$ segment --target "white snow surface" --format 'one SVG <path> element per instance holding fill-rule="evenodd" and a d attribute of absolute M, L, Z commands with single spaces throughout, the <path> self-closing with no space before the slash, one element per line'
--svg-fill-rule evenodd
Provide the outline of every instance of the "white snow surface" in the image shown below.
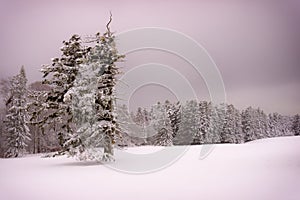
<path fill-rule="evenodd" d="M 41 155 L 30 155 L 24 158 L 6 159 L 0 159 L 0 200 L 7 200 L 101 200 L 120 199 L 124 200 L 143 199 L 155 200 L 162 199 L 166 200 L 177 199 L 198 200 L 202 199 L 259 200 L 300 200 L 300 137 L 282 137 L 280 138 L 265 139 L 244 144 L 222 144 L 216 145 L 212 152 L 204 159 L 199 159 L 200 151 L 203 146 L 191 146 L 183 156 L 171 165 L 153 173 L 141 174 L 132 174 L 121 172 L 108 168 L 105 164 L 77 161 L 72 158 L 61 157 L 51 158 L 41 158 Z M 140 154 L 144 151 L 148 152 L 162 147 L 152 147 L 136 147 L 130 148 L 130 152 Z M 116 150 L 116 162 L 135 162 L 119 157 L 120 150 Z M 169 148 L 183 148 L 174 146 Z M 133 164 L 140 165 L 137 161 Z"/>

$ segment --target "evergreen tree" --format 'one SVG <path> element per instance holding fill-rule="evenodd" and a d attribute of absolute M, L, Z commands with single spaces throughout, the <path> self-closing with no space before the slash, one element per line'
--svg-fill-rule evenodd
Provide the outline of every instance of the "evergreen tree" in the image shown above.
<path fill-rule="evenodd" d="M 181 107 L 180 102 L 175 103 L 177 104 L 172 104 L 169 102 L 167 100 L 165 104 L 168 116 L 169 119 L 171 123 L 172 133 L 172 137 L 174 138 L 177 134 L 180 126 L 181 120 Z"/>
<path fill-rule="evenodd" d="M 204 101 L 203 101 L 201 102 L 200 102 L 198 106 L 199 106 L 198 116 L 199 118 L 198 124 L 199 126 L 199 130 L 195 132 L 194 138 L 193 140 L 193 144 L 203 144 L 205 141 L 205 137 L 207 137 L 208 130 L 209 126 L 209 121 L 208 106 L 208 102 Z"/>
<path fill-rule="evenodd" d="M 236 110 L 232 104 L 226 106 L 226 112 L 224 124 L 223 129 L 221 135 L 222 140 L 221 138 L 222 143 L 235 143 L 236 141 L 235 132 L 236 134 L 236 127 L 235 116 Z"/>
<path fill-rule="evenodd" d="M 150 115 L 148 111 L 144 108 L 143 111 L 144 124 L 147 126 L 149 125 L 150 117 Z"/>
<path fill-rule="evenodd" d="M 86 58 L 86 55 L 90 48 L 86 48 L 82 46 L 81 38 L 77 35 L 73 35 L 68 41 L 63 41 L 64 46 L 61 49 L 62 54 L 60 58 L 52 58 L 52 64 L 43 66 L 41 70 L 43 74 L 43 84 L 48 84 L 52 89 L 48 92 L 47 97 L 43 106 L 48 110 L 48 114 L 43 121 L 44 126 L 50 126 L 54 127 L 57 132 L 59 143 L 64 149 L 61 153 L 65 152 L 67 149 L 66 148 L 65 142 L 73 132 L 72 126 L 73 116 L 71 110 L 71 105 L 69 101 L 64 101 L 65 95 L 73 86 L 75 78 L 78 74 L 79 66 L 80 64 L 85 62 Z"/>
<path fill-rule="evenodd" d="M 299 136 L 300 134 L 300 115 L 298 114 L 293 117 L 292 125 L 292 129 L 294 133 L 294 135 Z"/>
<path fill-rule="evenodd" d="M 224 105 L 215 106 L 210 102 L 208 105 L 209 124 L 208 132 L 204 139 L 204 143 L 206 144 L 210 144 L 221 143 L 221 134 L 224 126 L 226 110 Z"/>
<path fill-rule="evenodd" d="M 81 155 L 80 159 L 99 160 L 100 158 L 100 153 L 95 150 L 100 146 L 104 148 L 104 152 L 100 159 L 103 161 L 108 161 L 113 160 L 113 145 L 118 137 L 119 128 L 116 122 L 116 116 L 114 104 L 115 102 L 114 89 L 116 82 L 116 76 L 119 72 L 116 64 L 123 56 L 118 54 L 115 44 L 113 35 L 110 31 L 109 26 L 111 19 L 107 25 L 107 32 L 101 35 L 98 32 L 92 42 L 97 43 L 90 50 L 87 63 L 79 73 L 79 77 L 78 84 L 72 89 L 70 93 L 65 96 L 67 102 L 75 96 L 79 97 L 71 102 L 75 102 L 74 108 L 79 105 L 85 106 L 83 110 L 79 107 L 75 113 L 79 113 L 76 117 L 75 121 L 77 126 L 78 126 L 76 134 L 71 135 L 71 138 L 65 143 L 65 147 L 71 147 L 73 153 L 75 148 L 76 149 L 75 153 Z M 92 72 L 90 77 L 86 78 L 88 80 L 83 80 L 84 75 L 90 72 Z M 94 116 L 87 116 L 91 114 Z M 75 103 L 78 101 L 79 104 Z"/>
<path fill-rule="evenodd" d="M 72 156 L 77 156 L 81 160 L 102 160 L 103 153 L 99 151 L 99 147 L 103 147 L 104 137 L 101 126 L 104 125 L 103 121 L 98 121 L 98 112 L 96 108 L 98 106 L 95 101 L 98 88 L 97 87 L 99 76 L 99 63 L 90 62 L 90 63 L 82 64 L 79 69 L 78 74 L 75 80 L 72 88 L 68 91 L 64 97 L 64 102 L 71 102 L 72 113 L 73 117 L 73 121 L 76 129 L 73 134 L 69 134 L 69 138 L 64 144 L 65 149 L 68 149 L 68 153 Z"/>
<path fill-rule="evenodd" d="M 178 132 L 178 133 L 174 139 L 174 143 L 176 144 L 185 145 L 193 144 L 195 138 L 197 137 L 199 129 L 199 108 L 198 103 L 194 100 L 190 100 L 192 101 L 187 101 L 182 107 L 181 119 L 180 126 Z"/>
<path fill-rule="evenodd" d="M 45 133 L 45 128 L 43 125 L 43 119 L 45 115 L 45 110 L 43 104 L 45 102 L 46 98 L 47 91 L 49 91 L 49 88 L 44 85 L 41 84 L 41 82 L 36 82 L 32 84 L 31 84 L 28 89 L 28 96 L 27 111 L 29 118 L 29 128 L 31 133 L 32 139 L 33 153 L 39 153 L 41 152 L 42 144 L 41 140 Z"/>
<path fill-rule="evenodd" d="M 244 137 L 242 127 L 242 117 L 240 111 L 237 109 L 235 109 L 234 119 L 235 123 L 235 126 L 234 133 L 236 141 L 234 142 L 239 143 L 243 143 L 244 141 Z"/>
<path fill-rule="evenodd" d="M 144 126 L 145 120 L 144 114 L 141 107 L 138 107 L 135 119 L 135 121 L 138 125 L 143 126 Z"/>
<path fill-rule="evenodd" d="M 267 115 L 259 108 L 255 110 L 255 115 L 256 129 L 255 131 L 256 135 L 256 139 L 258 139 L 265 138 L 268 134 L 269 130 L 268 129 L 268 122 Z"/>
<path fill-rule="evenodd" d="M 128 107 L 124 104 L 122 105 L 117 105 L 116 109 L 117 117 L 117 124 L 119 125 L 121 137 L 122 138 L 121 140 L 117 140 L 116 143 L 119 146 L 134 146 L 136 145 L 135 140 L 136 142 L 136 139 L 133 135 L 132 131 L 135 131 L 136 124 L 135 123 L 131 118 L 130 113 L 129 115 Z"/>
<path fill-rule="evenodd" d="M 277 116 L 275 120 L 275 121 L 270 124 L 270 122 L 268 122 L 268 118 L 266 114 L 260 109 L 253 109 L 252 107 L 248 107 L 242 114 L 242 124 L 245 141 L 250 141 L 263 138 L 267 136 L 271 130 L 270 127 L 271 126 L 276 129 L 278 121 Z M 276 132 L 277 130 L 272 130 Z"/>
<path fill-rule="evenodd" d="M 269 114 L 268 119 L 269 132 L 268 136 L 271 137 L 278 137 L 282 135 L 280 128 L 280 118 L 281 118 L 279 114 L 277 113 L 271 113 L 273 114 Z"/>
<path fill-rule="evenodd" d="M 168 116 L 167 109 L 166 111 L 166 106 L 159 102 L 151 108 L 151 122 L 150 126 L 152 126 L 156 132 L 156 135 L 151 137 L 149 142 L 155 145 L 167 146 L 172 144 L 173 137 L 172 136 L 172 131 L 171 122 Z"/>
<path fill-rule="evenodd" d="M 73 86 L 64 96 L 64 103 L 72 102 L 72 109 L 74 117 L 73 121 L 77 127 L 77 131 L 69 136 L 71 137 L 65 142 L 64 147 L 68 149 L 71 155 L 77 155 L 80 159 L 87 160 L 96 160 L 109 161 L 113 160 L 113 145 L 120 136 L 120 128 L 116 122 L 115 103 L 115 93 L 116 76 L 119 72 L 116 62 L 120 61 L 124 56 L 118 54 L 115 43 L 113 34 L 110 32 L 109 25 L 111 21 L 111 17 L 107 27 L 107 31 L 101 36 L 98 32 L 92 42 L 96 42 L 95 46 L 92 47 L 87 55 L 87 63 L 81 64 Z M 98 147 L 104 147 L 104 153 L 99 152 Z"/>
<path fill-rule="evenodd" d="M 26 123 L 27 118 L 26 109 L 26 92 L 27 94 L 26 85 L 27 81 L 25 73 L 24 67 L 22 67 L 20 73 L 12 78 L 11 83 L 10 102 L 6 105 L 8 106 L 6 118 L 5 120 L 7 133 L 6 137 L 6 145 L 7 149 L 5 153 L 5 157 L 15 157 L 22 156 L 25 152 L 27 146 L 26 142 L 30 140 L 30 136 L 29 129 Z"/>
<path fill-rule="evenodd" d="M 255 122 L 254 120 L 255 116 L 255 112 L 253 108 L 252 107 L 248 107 L 247 109 L 242 112 L 242 128 L 245 139 L 244 137 L 245 142 L 255 140 L 256 138 L 255 130 L 256 130 L 255 126 Z"/>

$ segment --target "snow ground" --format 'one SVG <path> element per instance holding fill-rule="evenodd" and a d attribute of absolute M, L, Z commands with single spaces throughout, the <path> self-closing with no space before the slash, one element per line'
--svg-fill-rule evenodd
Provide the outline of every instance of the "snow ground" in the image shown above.
<path fill-rule="evenodd" d="M 238 145 L 228 144 L 216 145 L 214 149 L 205 159 L 201 160 L 199 156 L 202 146 L 191 146 L 179 160 L 167 167 L 152 173 L 140 174 L 131 174 L 117 171 L 110 168 L 105 165 L 93 162 L 81 162 L 67 157 L 49 158 L 42 158 L 36 155 L 13 159 L 0 159 L 0 200 L 56 200 L 69 199 L 76 200 L 145 199 L 169 199 L 180 199 L 197 200 L 201 199 L 262 200 L 300 200 L 300 137 L 283 137 L 281 138 L 266 139 Z M 157 147 L 136 147 L 129 149 L 130 153 L 136 153 L 144 156 L 143 152 L 157 152 Z M 134 165 L 140 165 L 145 164 L 132 160 L 127 160 L 119 157 L 121 152 L 116 150 L 116 163 L 129 162 Z M 185 147 L 169 147 L 176 149 Z"/>

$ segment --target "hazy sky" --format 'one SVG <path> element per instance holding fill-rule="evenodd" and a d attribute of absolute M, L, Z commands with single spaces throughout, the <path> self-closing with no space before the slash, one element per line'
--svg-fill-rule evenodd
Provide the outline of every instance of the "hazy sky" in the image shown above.
<path fill-rule="evenodd" d="M 205 48 L 217 65 L 223 78 L 227 95 L 227 101 L 240 108 L 244 108 L 250 105 L 263 108 L 267 112 L 277 111 L 284 114 L 300 113 L 300 25 L 300 1 L 287 0 L 227 1 L 216 0 L 184 1 L 168 1 L 122 0 L 118 1 L 74 0 L 51 0 L 46 1 L 36 0 L 0 0 L 0 23 L 1 29 L 0 46 L 0 78 L 13 75 L 18 72 L 21 65 L 25 66 L 28 78 L 30 82 L 41 79 L 40 66 L 49 63 L 51 58 L 59 55 L 62 40 L 68 39 L 74 32 L 83 35 L 93 34 L 99 31 L 103 32 L 111 10 L 113 14 L 112 30 L 117 33 L 139 27 L 161 27 L 177 30 L 193 38 Z M 198 97 L 206 99 L 208 95 L 201 77 L 194 76 L 192 71 L 181 61 L 171 56 L 149 51 L 128 56 L 123 64 L 125 72 L 132 66 L 146 62 L 161 61 L 177 69 L 188 78 L 195 85 L 199 86 L 197 93 Z M 135 93 L 132 98 L 135 105 L 142 105 L 172 96 L 169 91 L 154 85 L 142 88 Z"/>

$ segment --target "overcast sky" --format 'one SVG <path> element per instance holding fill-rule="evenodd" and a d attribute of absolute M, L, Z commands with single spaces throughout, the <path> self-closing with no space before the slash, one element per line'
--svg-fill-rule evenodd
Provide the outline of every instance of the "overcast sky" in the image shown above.
<path fill-rule="evenodd" d="M 239 108 L 244 108 L 248 106 L 261 107 L 267 112 L 277 111 L 284 114 L 291 114 L 300 113 L 300 25 L 300 6 L 299 1 L 288 0 L 226 1 L 209 0 L 191 1 L 179 1 L 175 0 L 165 1 L 125 0 L 119 1 L 85 0 L 50 0 L 46 1 L 36 0 L 0 0 L 0 23 L 1 29 L 0 46 L 0 79 L 18 73 L 20 66 L 24 65 L 30 82 L 41 79 L 40 66 L 49 63 L 51 58 L 60 55 L 59 49 L 63 40 L 67 39 L 74 33 L 85 35 L 93 34 L 99 31 L 104 32 L 110 10 L 113 14 L 112 30 L 118 33 L 138 27 L 161 27 L 177 30 L 193 38 L 207 50 L 219 69 L 223 78 L 227 95 L 227 101 L 234 104 Z M 177 69 L 189 79 L 193 85 L 199 85 L 197 93 L 199 98 L 207 99 L 208 95 L 202 77 L 195 77 L 187 65 L 169 55 L 161 55 L 157 52 L 145 52 L 129 55 L 123 65 L 127 71 L 132 66 L 148 62 L 162 61 Z M 165 98 L 175 98 L 169 91 L 156 85 L 140 88 L 132 97 L 134 106 L 149 104 Z"/>

